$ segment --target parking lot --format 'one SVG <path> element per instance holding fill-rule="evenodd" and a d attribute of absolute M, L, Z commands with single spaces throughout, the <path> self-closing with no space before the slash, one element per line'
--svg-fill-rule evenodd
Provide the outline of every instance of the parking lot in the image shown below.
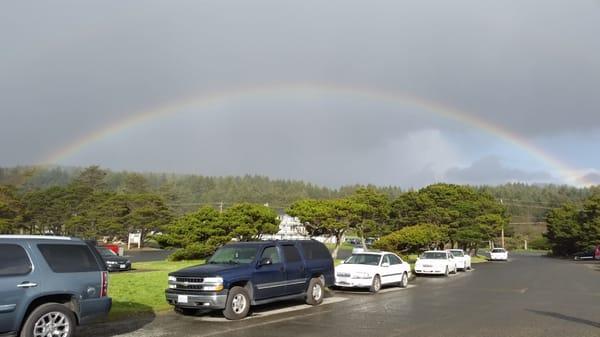
<path fill-rule="evenodd" d="M 407 289 L 386 288 L 376 295 L 360 291 L 331 291 L 321 306 L 311 307 L 299 302 L 286 302 L 255 308 L 250 317 L 240 321 L 227 321 L 217 313 L 208 313 L 195 316 L 185 316 L 171 312 L 116 322 L 99 324 L 79 329 L 78 336 L 99 336 L 103 337 L 122 336 L 140 337 L 161 336 L 351 336 L 587 336 L 598 336 L 600 329 L 600 283 L 600 265 L 532 256 L 512 256 L 509 262 L 477 264 L 474 271 L 443 277 L 420 277 L 412 281 Z"/>

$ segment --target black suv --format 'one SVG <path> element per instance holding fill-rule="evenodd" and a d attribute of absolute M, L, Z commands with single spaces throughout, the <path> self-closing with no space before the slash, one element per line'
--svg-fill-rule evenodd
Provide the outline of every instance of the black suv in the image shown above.
<path fill-rule="evenodd" d="M 227 244 L 216 251 L 206 264 L 183 269 L 169 274 L 166 296 L 167 301 L 181 312 L 193 313 L 198 309 L 221 309 L 226 319 L 241 319 L 247 315 L 251 305 L 255 305 L 295 298 L 304 299 L 309 305 L 318 305 L 323 301 L 324 288 L 334 284 L 334 262 L 328 250 L 322 243 L 312 240 L 303 241 L 268 241 Z"/>
<path fill-rule="evenodd" d="M 0 336 L 9 335 L 19 335 L 23 337 L 72 337 L 78 324 L 84 324 L 106 315 L 112 306 L 111 298 L 107 297 L 108 275 L 104 262 L 94 247 L 81 240 L 67 237 L 0 235 Z"/>

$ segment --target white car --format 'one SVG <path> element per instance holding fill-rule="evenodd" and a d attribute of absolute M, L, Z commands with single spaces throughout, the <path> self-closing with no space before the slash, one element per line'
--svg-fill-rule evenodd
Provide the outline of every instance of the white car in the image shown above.
<path fill-rule="evenodd" d="M 340 265 L 335 268 L 335 286 L 339 287 L 360 288 L 369 288 L 371 292 L 375 293 L 379 291 L 383 285 L 395 284 L 401 287 L 406 287 L 411 273 L 411 268 L 409 264 L 393 253 L 387 252 L 360 252 L 362 253 L 353 254 Z"/>
<path fill-rule="evenodd" d="M 490 260 L 493 261 L 507 261 L 508 259 L 508 252 L 503 248 L 495 248 L 490 251 Z"/>
<path fill-rule="evenodd" d="M 453 256 L 458 269 L 463 270 L 461 271 L 466 271 L 471 269 L 471 256 L 467 254 L 461 249 L 450 249 L 449 251 Z"/>
<path fill-rule="evenodd" d="M 415 264 L 415 272 L 417 275 L 422 274 L 436 274 L 448 276 L 449 273 L 457 273 L 457 265 L 453 256 L 449 251 L 436 251 L 427 251 L 422 254 L 417 260 Z"/>

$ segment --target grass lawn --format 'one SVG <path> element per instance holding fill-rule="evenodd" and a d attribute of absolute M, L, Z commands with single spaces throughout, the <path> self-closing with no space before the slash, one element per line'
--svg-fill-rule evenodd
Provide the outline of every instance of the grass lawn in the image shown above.
<path fill-rule="evenodd" d="M 109 273 L 109 295 L 113 301 L 113 305 L 108 319 L 117 319 L 132 315 L 138 315 L 167 310 L 170 308 L 165 299 L 164 291 L 167 286 L 167 277 L 168 273 L 182 268 L 203 263 L 203 261 L 187 261 L 173 262 L 165 261 L 134 263 L 133 265 L 134 271 L 121 273 Z"/>
<path fill-rule="evenodd" d="M 471 262 L 472 264 L 483 263 L 488 262 L 487 257 L 479 255 L 476 255 L 471 257 Z"/>

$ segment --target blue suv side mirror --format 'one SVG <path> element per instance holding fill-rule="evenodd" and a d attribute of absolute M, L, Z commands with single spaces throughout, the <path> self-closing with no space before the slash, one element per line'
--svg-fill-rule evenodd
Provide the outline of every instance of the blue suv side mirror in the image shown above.
<path fill-rule="evenodd" d="M 265 257 L 260 260 L 259 266 L 268 265 L 272 265 L 272 261 L 271 258 Z"/>

